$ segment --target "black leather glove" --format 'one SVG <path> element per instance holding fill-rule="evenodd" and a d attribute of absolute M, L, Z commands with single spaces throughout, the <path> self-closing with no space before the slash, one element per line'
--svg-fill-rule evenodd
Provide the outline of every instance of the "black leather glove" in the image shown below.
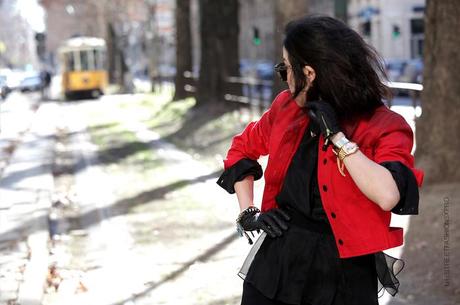
<path fill-rule="evenodd" d="M 315 121 L 318 125 L 324 138 L 328 140 L 333 135 L 340 131 L 340 127 L 338 121 L 336 113 L 332 105 L 324 101 L 310 101 L 306 103 L 306 107 L 309 109 L 308 113 L 311 119 Z"/>
<path fill-rule="evenodd" d="M 241 214 L 237 221 L 237 225 L 245 231 L 252 231 L 256 230 L 258 232 L 261 230 L 265 231 L 269 236 L 273 238 L 282 235 L 282 231 L 288 229 L 288 226 L 286 222 L 290 220 L 289 214 L 278 208 L 274 208 L 266 212 L 254 213 L 245 213 Z M 246 237 L 248 237 L 249 243 L 252 244 L 252 242 L 246 233 Z"/>

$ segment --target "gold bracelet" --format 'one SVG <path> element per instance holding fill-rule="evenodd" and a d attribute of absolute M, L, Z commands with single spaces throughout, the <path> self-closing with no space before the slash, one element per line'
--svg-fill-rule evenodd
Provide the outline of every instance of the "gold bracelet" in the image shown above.
<path fill-rule="evenodd" d="M 337 166 L 340 173 L 344 178 L 346 176 L 344 172 L 344 164 L 338 156 L 337 157 Z"/>
<path fill-rule="evenodd" d="M 342 176 L 346 176 L 344 172 L 344 164 L 343 160 L 349 155 L 353 154 L 357 152 L 359 148 L 359 146 L 354 143 L 355 145 L 355 147 L 351 150 L 345 151 L 344 149 L 345 145 L 342 146 L 338 152 L 335 152 L 337 156 L 337 163 L 338 169 Z"/>

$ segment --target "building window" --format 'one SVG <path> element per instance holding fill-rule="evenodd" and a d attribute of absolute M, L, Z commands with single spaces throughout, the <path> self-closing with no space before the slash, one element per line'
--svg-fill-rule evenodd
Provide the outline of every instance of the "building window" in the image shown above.
<path fill-rule="evenodd" d="M 370 20 L 369 20 L 360 24 L 360 31 L 362 35 L 366 37 L 370 37 L 371 35 L 371 24 Z"/>
<path fill-rule="evenodd" d="M 411 35 L 411 58 L 421 58 L 423 54 L 424 38 L 424 22 L 422 18 L 417 18 L 419 19 L 411 19 L 410 21 Z"/>

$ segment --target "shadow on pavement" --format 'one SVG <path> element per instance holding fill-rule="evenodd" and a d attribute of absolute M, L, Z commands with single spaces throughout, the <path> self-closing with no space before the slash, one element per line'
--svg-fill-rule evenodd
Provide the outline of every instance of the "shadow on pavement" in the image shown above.
<path fill-rule="evenodd" d="M 181 188 L 194 184 L 204 182 L 210 179 L 219 177 L 221 170 L 192 179 L 188 180 L 183 180 L 175 182 L 166 186 L 160 187 L 149 191 L 143 192 L 133 197 L 122 199 L 109 206 L 88 211 L 77 217 L 69 218 L 68 219 L 75 228 L 71 227 L 71 229 L 85 229 L 100 222 L 101 218 L 100 216 L 103 209 L 108 218 L 125 214 L 132 208 L 139 205 L 144 204 L 153 200 L 164 198 L 166 194 Z"/>
<path fill-rule="evenodd" d="M 239 108 L 233 105 L 214 105 L 211 107 L 202 106 L 198 108 L 193 108 L 187 113 L 187 117 L 179 130 L 163 138 L 166 141 L 171 142 L 175 139 L 182 139 L 186 138 L 197 130 L 202 126 L 206 125 L 207 123 L 220 117 L 229 112 Z"/>
<path fill-rule="evenodd" d="M 25 179 L 39 175 L 43 174 L 43 168 L 49 167 L 53 165 L 49 164 L 43 164 L 34 167 L 21 170 L 15 171 L 10 174 L 4 176 L 1 180 L 1 185 L 6 188 L 11 189 L 10 185 L 11 186 L 24 179 Z"/>
<path fill-rule="evenodd" d="M 148 293 L 156 289 L 162 285 L 177 278 L 179 276 L 188 270 L 191 266 L 197 262 L 205 262 L 225 248 L 238 238 L 238 236 L 236 233 L 232 233 L 232 234 L 223 239 L 221 242 L 215 245 L 207 250 L 202 254 L 192 259 L 187 262 L 181 267 L 174 271 L 170 273 L 161 280 L 156 282 L 145 283 L 149 287 L 140 293 L 136 294 L 132 297 L 128 298 L 116 303 L 111 304 L 114 305 L 121 305 L 133 302 L 137 299 L 144 296 Z"/>
<path fill-rule="evenodd" d="M 133 197 L 119 200 L 109 206 L 90 210 L 77 217 L 70 217 L 65 220 L 69 222 L 69 230 L 84 229 L 94 225 L 102 221 L 101 216 L 99 215 L 104 215 L 105 219 L 125 214 L 127 212 L 133 207 L 146 203 L 153 200 L 163 198 L 168 193 L 192 184 L 200 183 L 213 178 L 217 178 L 221 173 L 221 170 L 192 179 L 179 181 L 165 186 L 141 193 Z M 47 216 L 43 216 L 45 215 L 29 219 L 20 225 L 10 229 L 0 234 L 0 240 L 8 239 L 13 235 L 27 231 L 31 233 L 45 228 L 42 226 L 38 227 L 34 226 L 38 223 L 42 224 L 48 222 Z M 46 221 L 37 221 L 42 218 Z"/>

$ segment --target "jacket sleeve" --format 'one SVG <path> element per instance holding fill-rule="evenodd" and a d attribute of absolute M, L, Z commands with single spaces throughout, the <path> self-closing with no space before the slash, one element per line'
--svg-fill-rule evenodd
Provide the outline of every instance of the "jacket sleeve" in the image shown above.
<path fill-rule="evenodd" d="M 217 182 L 217 184 L 231 194 L 235 193 L 234 184 L 239 181 L 250 175 L 254 176 L 254 180 L 257 180 L 261 178 L 263 173 L 262 168 L 258 162 L 250 159 L 245 158 L 240 160 L 222 173 Z"/>
<path fill-rule="evenodd" d="M 417 215 L 419 210 L 419 191 L 416 178 L 413 173 L 409 168 L 398 161 L 385 161 L 380 164 L 389 170 L 393 177 L 395 181 L 399 191 L 400 195 L 400 199 L 396 206 L 390 212 L 401 215 Z"/>
<path fill-rule="evenodd" d="M 411 128 L 402 116 L 394 113 L 389 117 L 385 118 L 385 123 L 378 125 L 385 126 L 377 137 L 378 139 L 374 147 L 374 162 L 381 164 L 381 163 L 391 161 L 398 161 L 400 162 L 412 171 L 419 187 L 423 184 L 424 172 L 414 167 L 414 158 L 411 153 L 413 145 L 413 133 Z"/>
<path fill-rule="evenodd" d="M 269 143 L 272 126 L 276 115 L 279 101 L 286 95 L 286 91 L 282 91 L 275 99 L 271 107 L 261 116 L 259 120 L 249 123 L 241 133 L 233 137 L 230 149 L 228 150 L 226 158 L 224 160 L 224 169 L 226 170 L 236 163 L 240 160 L 245 158 L 253 160 L 257 160 L 261 156 L 269 154 Z"/>

